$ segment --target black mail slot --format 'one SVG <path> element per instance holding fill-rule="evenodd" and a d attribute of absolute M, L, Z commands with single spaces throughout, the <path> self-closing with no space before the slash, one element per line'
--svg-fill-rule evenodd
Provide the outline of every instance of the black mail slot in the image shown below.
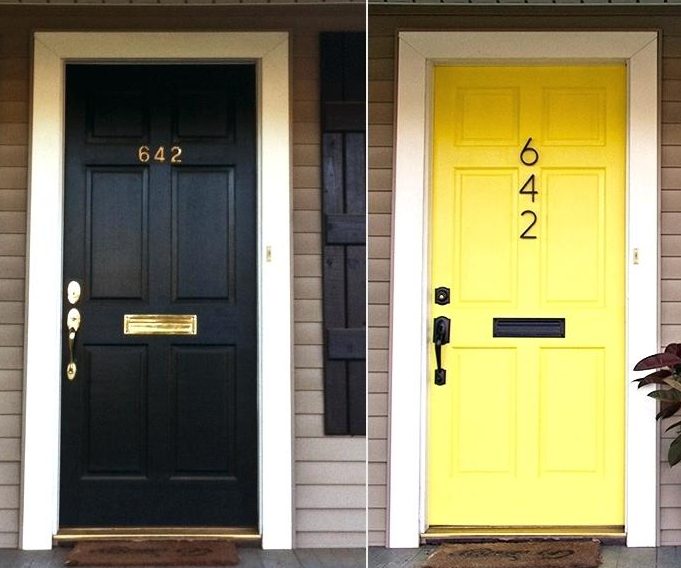
<path fill-rule="evenodd" d="M 548 337 L 565 338 L 565 318 L 493 318 L 493 337 L 520 337 L 537 338 Z"/>

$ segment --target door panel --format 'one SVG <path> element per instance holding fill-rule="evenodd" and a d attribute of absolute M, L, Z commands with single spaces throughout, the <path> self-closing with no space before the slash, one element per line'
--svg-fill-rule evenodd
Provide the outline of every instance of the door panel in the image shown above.
<path fill-rule="evenodd" d="M 459 381 L 457 393 L 453 388 L 453 406 L 455 418 L 458 422 L 454 430 L 460 433 L 458 437 L 458 457 L 456 467 L 451 471 L 468 474 L 485 473 L 510 474 L 515 469 L 516 413 L 515 395 L 517 390 L 515 373 L 516 367 L 516 349 L 459 349 L 455 350 L 454 372 L 459 376 L 474 376 L 477 369 L 484 368 L 494 376 L 503 376 L 508 379 L 496 389 L 485 397 L 485 414 L 479 412 L 479 385 L 475 382 Z M 485 452 L 480 451 L 481 446 L 486 448 Z"/>
<path fill-rule="evenodd" d="M 175 346 L 172 351 L 174 364 L 172 369 L 174 409 L 175 457 L 174 476 L 219 476 L 232 479 L 235 474 L 233 466 L 235 449 L 233 444 L 236 428 L 234 403 L 237 397 L 234 346 L 189 347 Z M 211 408 L 211 415 L 206 415 L 205 408 Z"/>
<path fill-rule="evenodd" d="M 456 171 L 456 210 L 461 211 L 461 223 L 451 228 L 457 233 L 454 239 L 457 244 L 454 253 L 458 258 L 456 276 L 458 281 L 459 299 L 460 304 L 475 304 L 479 302 L 511 303 L 515 297 L 516 267 L 512 260 L 516 255 L 516 240 L 510 237 L 517 231 L 512 213 L 515 205 L 513 198 L 514 189 L 517 185 L 517 172 L 508 170 L 477 170 L 467 169 Z M 493 277 L 483 279 L 475 277 L 481 264 L 493 268 Z M 477 213 L 482 210 L 487 211 L 484 217 Z M 494 208 L 487 207 L 491 203 L 495 204 Z"/>
<path fill-rule="evenodd" d="M 442 347 L 442 365 L 447 371 L 445 386 L 429 385 L 428 481 L 428 521 L 431 526 L 583 526 L 624 525 L 624 271 L 626 74 L 623 66 L 559 67 L 437 67 L 435 71 L 432 225 L 432 285 L 451 288 L 451 303 L 431 306 L 432 315 L 451 318 L 450 343 Z M 495 333 L 495 319 L 510 318 L 511 333 Z"/>
<path fill-rule="evenodd" d="M 542 297 L 546 303 L 559 303 L 570 302 L 603 304 L 605 269 L 603 259 L 606 251 L 605 234 L 605 210 L 606 169 L 591 169 L 574 168 L 566 170 L 552 169 L 543 172 L 542 184 L 546 206 L 543 221 L 546 228 L 545 245 L 542 250 L 543 284 Z M 578 231 L 574 224 L 578 219 Z"/>
<path fill-rule="evenodd" d="M 255 117 L 255 74 L 254 65 L 164 66 L 101 66 L 67 65 L 67 104 L 64 255 L 64 290 L 69 280 L 79 281 L 83 291 L 76 307 L 83 318 L 75 340 L 76 378 L 72 381 L 63 376 L 60 527 L 159 526 L 257 526 L 258 492 Z M 197 316 L 197 335 L 136 335 L 123 332 L 125 314 L 180 314 Z M 64 368 L 69 359 L 68 344 L 64 341 Z M 64 314 L 73 307 L 64 300 Z"/>
<path fill-rule="evenodd" d="M 142 403 L 146 399 L 147 383 L 147 352 L 143 346 L 92 346 L 85 349 L 87 365 L 87 375 L 91 378 L 85 393 L 87 398 L 83 405 L 87 410 L 83 427 L 87 442 L 84 446 L 86 467 L 85 476 L 109 475 L 146 475 L 146 450 L 147 420 L 146 405 Z"/>
<path fill-rule="evenodd" d="M 201 167 L 174 172 L 173 187 L 174 232 L 176 236 L 174 254 L 177 267 L 174 279 L 176 300 L 201 299 L 220 299 L 232 302 L 235 278 L 234 195 L 234 173 L 232 169 L 215 170 Z M 207 248 L 202 244 L 209 241 L 214 244 Z M 210 267 L 209 272 L 203 267 Z"/>
<path fill-rule="evenodd" d="M 115 298 L 144 299 L 147 261 L 148 177 L 142 168 L 133 169 L 124 168 L 95 168 L 87 170 L 86 221 L 89 269 L 89 280 L 92 299 L 111 299 Z M 125 256 L 119 253 L 125 249 Z"/>

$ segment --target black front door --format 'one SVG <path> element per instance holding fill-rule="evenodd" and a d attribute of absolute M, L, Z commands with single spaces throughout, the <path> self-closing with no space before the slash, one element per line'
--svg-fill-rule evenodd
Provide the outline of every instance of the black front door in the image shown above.
<path fill-rule="evenodd" d="M 95 66 L 67 66 L 64 263 L 64 332 L 62 396 L 60 527 L 173 526 L 257 526 L 258 499 L 256 182 L 255 165 L 255 71 L 252 65 L 155 65 Z M 79 311 L 81 322 L 70 343 L 66 314 L 73 308 Z M 81 289 L 79 298 L 67 295 L 68 284 L 75 280 Z M 73 355 L 75 374 L 66 370 Z"/>

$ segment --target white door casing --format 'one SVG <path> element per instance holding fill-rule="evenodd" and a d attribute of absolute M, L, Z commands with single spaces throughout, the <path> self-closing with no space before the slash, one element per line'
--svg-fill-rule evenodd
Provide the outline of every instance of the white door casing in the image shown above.
<path fill-rule="evenodd" d="M 659 345 L 659 269 L 658 264 L 659 152 L 658 41 L 656 32 L 403 32 L 399 33 L 391 296 L 390 397 L 390 421 L 389 460 L 388 547 L 418 547 L 421 533 L 426 530 L 426 498 L 427 372 L 431 296 L 429 242 L 431 76 L 433 64 L 548 64 L 602 62 L 624 62 L 628 68 L 626 292 L 626 370 L 631 370 L 638 359 L 656 351 Z M 658 445 L 655 403 L 632 385 L 633 373 L 622 378 L 627 393 L 626 414 L 626 446 L 625 527 L 628 546 L 656 546 L 658 538 Z M 634 264 L 634 250 L 639 256 Z"/>
<path fill-rule="evenodd" d="M 51 549 L 58 522 L 60 405 L 62 320 L 62 263 L 65 63 L 73 62 L 88 63 L 124 63 L 254 62 L 257 68 L 258 126 L 258 365 L 260 444 L 260 527 L 263 549 L 291 549 L 293 544 L 292 309 L 289 78 L 289 44 L 287 32 L 162 33 L 38 32 L 34 36 L 33 86 L 29 178 L 24 407 L 20 547 L 26 550 Z"/>

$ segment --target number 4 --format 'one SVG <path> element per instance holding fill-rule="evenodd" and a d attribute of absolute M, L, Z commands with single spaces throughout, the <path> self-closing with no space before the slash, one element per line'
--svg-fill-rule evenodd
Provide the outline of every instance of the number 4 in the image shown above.
<path fill-rule="evenodd" d="M 535 174 L 531 174 L 530 176 L 521 188 L 519 192 L 521 194 L 531 195 L 532 202 L 535 203 L 535 196 L 539 193 L 535 188 Z M 529 190 L 527 189 L 529 185 Z"/>

